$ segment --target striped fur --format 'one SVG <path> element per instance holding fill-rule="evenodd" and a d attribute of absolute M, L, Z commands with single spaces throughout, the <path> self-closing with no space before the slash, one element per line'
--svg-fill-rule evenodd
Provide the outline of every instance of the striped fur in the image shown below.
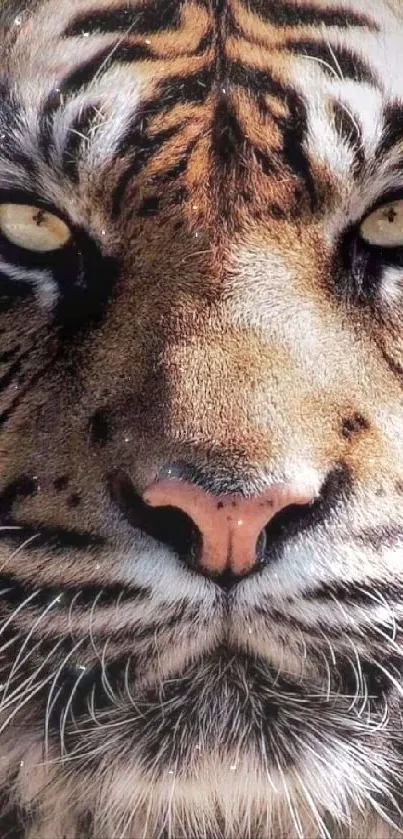
<path fill-rule="evenodd" d="M 57 213 L 73 228 L 73 244 L 52 258 L 24 253 L 0 238 L 0 680 L 0 839 L 321 839 L 397 839 L 402 830 L 403 449 L 402 445 L 403 261 L 401 252 L 384 253 L 365 247 L 357 235 L 358 223 L 382 200 L 403 195 L 403 8 L 398 0 L 14 0 L 3 0 L 0 12 L 0 201 L 31 203 Z M 228 593 L 183 566 L 186 541 L 179 518 L 152 517 L 141 502 L 141 492 L 169 464 L 178 476 L 201 482 L 215 493 L 233 491 L 248 496 L 280 480 L 305 483 L 318 498 L 312 506 L 268 529 L 267 565 Z"/>

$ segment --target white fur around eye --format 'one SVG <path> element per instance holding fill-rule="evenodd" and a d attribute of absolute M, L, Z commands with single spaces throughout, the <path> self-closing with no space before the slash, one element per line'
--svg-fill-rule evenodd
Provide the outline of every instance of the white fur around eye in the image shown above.
<path fill-rule="evenodd" d="M 62 248 L 71 240 L 71 232 L 68 226 L 56 215 L 32 205 L 5 203 L 0 205 L 0 229 L 4 237 L 13 244 L 23 249 L 35 252 L 51 252 Z"/>
<path fill-rule="evenodd" d="M 403 247 L 403 199 L 398 201 L 386 203 L 375 210 L 366 217 L 360 227 L 360 237 L 372 245 L 382 247 Z"/>

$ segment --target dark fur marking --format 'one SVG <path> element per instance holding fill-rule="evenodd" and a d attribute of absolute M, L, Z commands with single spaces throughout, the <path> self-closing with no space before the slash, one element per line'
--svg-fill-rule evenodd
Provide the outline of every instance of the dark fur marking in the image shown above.
<path fill-rule="evenodd" d="M 335 581 L 334 583 L 323 583 L 310 590 L 304 592 L 304 599 L 310 601 L 314 600 L 358 604 L 374 607 L 374 591 L 362 581 L 354 582 L 339 582 Z M 383 599 L 389 602 L 396 601 L 400 601 L 402 597 L 402 591 L 401 586 L 385 581 L 378 579 L 376 585 L 376 590 L 381 600 Z"/>
<path fill-rule="evenodd" d="M 183 157 L 175 164 L 171 167 L 166 169 L 162 172 L 154 175 L 150 178 L 150 182 L 156 187 L 160 187 L 164 184 L 176 179 L 185 172 L 188 166 L 190 155 L 200 139 L 196 138 L 191 141 L 187 146 L 184 151 Z"/>
<path fill-rule="evenodd" d="M 14 380 L 18 380 L 19 375 L 21 371 L 21 359 L 18 359 L 11 365 L 9 370 L 0 379 L 0 392 L 5 390 Z"/>
<path fill-rule="evenodd" d="M 219 163 L 224 166 L 241 162 L 242 151 L 245 145 L 246 139 L 237 116 L 229 104 L 226 96 L 220 96 L 217 103 L 214 118 L 212 130 L 212 151 Z"/>
<path fill-rule="evenodd" d="M 24 839 L 27 829 L 33 824 L 34 818 L 34 812 L 26 813 L 14 802 L 12 794 L 13 785 L 8 789 L 2 789 L 0 796 L 0 833 L 1 839 Z"/>
<path fill-rule="evenodd" d="M 57 90 L 52 91 L 45 102 L 39 117 L 40 131 L 40 146 L 44 157 L 48 160 L 51 147 L 54 114 L 63 106 L 63 97 L 76 94 L 84 87 L 88 86 L 99 72 L 106 72 L 114 63 L 129 63 L 153 58 L 153 54 L 145 44 L 137 45 L 121 43 L 114 51 L 109 46 L 100 50 L 95 56 L 80 65 L 62 79 Z"/>
<path fill-rule="evenodd" d="M 301 41 L 289 39 L 284 42 L 284 50 L 292 53 L 296 55 L 304 55 L 316 58 L 321 62 L 321 68 L 325 74 L 332 78 L 339 77 L 344 80 L 349 79 L 374 86 L 379 86 L 378 82 L 372 67 L 356 54 L 352 51 L 340 46 L 332 45 L 330 50 L 328 44 L 313 39 Z"/>
<path fill-rule="evenodd" d="M 53 485 L 57 492 L 60 492 L 66 489 L 68 486 L 70 479 L 68 475 L 62 475 L 54 480 Z"/>
<path fill-rule="evenodd" d="M 173 137 L 181 128 L 181 124 L 174 126 L 151 137 L 146 134 L 151 118 L 183 102 L 189 102 L 200 104 L 204 102 L 211 88 L 211 70 L 203 70 L 189 76 L 172 77 L 158 86 L 152 99 L 144 102 L 139 113 L 135 117 L 133 128 L 129 130 L 123 139 L 117 152 L 118 157 L 131 153 L 134 159 L 132 163 L 119 179 L 112 196 L 112 215 L 116 218 L 119 214 L 124 196 L 129 183 L 161 148 L 164 142 Z"/>
<path fill-rule="evenodd" d="M 14 541 L 16 540 L 21 544 L 32 537 L 32 541 L 27 543 L 26 550 L 31 553 L 36 552 L 45 548 L 57 553 L 71 548 L 80 551 L 85 551 L 93 547 L 99 547 L 103 545 L 105 541 L 103 537 L 93 534 L 60 527 L 49 527 L 39 524 L 36 526 L 15 520 L 6 520 L 2 520 L 2 526 L 8 525 L 17 529 L 15 530 L 8 530 L 7 528 L 0 532 L 0 540 L 4 542 L 8 540 Z"/>
<path fill-rule="evenodd" d="M 341 433 L 344 438 L 348 439 L 364 430 L 368 430 L 370 426 L 367 420 L 357 412 L 350 417 L 343 419 L 341 429 Z"/>
<path fill-rule="evenodd" d="M 66 37 L 78 37 L 88 33 L 93 34 L 100 33 L 104 34 L 125 33 L 130 28 L 130 34 L 151 34 L 160 32 L 167 29 L 178 29 L 180 25 L 182 4 L 182 0 L 151 0 L 140 7 L 127 4 L 123 4 L 114 9 L 94 11 L 79 14 L 69 25 L 63 34 Z"/>
<path fill-rule="evenodd" d="M 276 167 L 275 159 L 270 157 L 267 153 L 263 152 L 259 149 L 255 148 L 253 153 L 256 160 L 263 174 L 271 176 L 278 168 L 278 164 Z"/>
<path fill-rule="evenodd" d="M 243 88 L 256 97 L 257 102 L 264 108 L 263 94 L 267 93 L 277 97 L 286 104 L 289 114 L 287 118 L 278 118 L 277 123 L 283 136 L 283 148 L 279 155 L 283 162 L 296 176 L 302 180 L 305 186 L 311 211 L 320 208 L 320 203 L 315 180 L 312 173 L 310 163 L 303 147 L 306 132 L 307 122 L 306 108 L 302 100 L 294 90 L 283 85 L 267 73 L 256 69 L 233 63 L 228 68 L 228 78 L 230 82 Z"/>
<path fill-rule="evenodd" d="M 104 72 L 113 64 L 120 63 L 130 63 L 153 58 L 153 54 L 146 44 L 129 44 L 122 43 L 117 48 L 112 51 L 110 46 L 101 50 L 92 58 L 82 64 L 62 80 L 60 87 L 62 94 L 70 94 L 77 93 L 81 88 L 86 86 L 92 82 L 95 75 L 101 71 Z"/>
<path fill-rule="evenodd" d="M 21 579 L 11 575 L 0 574 L 0 590 L 2 591 L 1 602 L 14 606 L 22 602 L 37 589 L 37 595 L 32 601 L 32 607 L 43 608 L 55 600 L 58 596 L 63 595 L 60 608 L 68 609 L 73 601 L 76 606 L 92 606 L 95 600 L 99 608 L 112 606 L 124 602 L 138 601 L 149 598 L 151 593 L 147 587 L 137 586 L 126 586 L 122 584 L 111 584 L 105 587 L 100 581 L 99 585 L 91 583 L 84 583 L 80 585 L 69 585 L 65 583 L 59 586 L 43 585 L 38 589 L 38 579 L 32 580 Z"/>
<path fill-rule="evenodd" d="M 131 132 L 125 139 L 123 146 L 127 154 L 131 149 L 132 162 L 118 180 L 112 195 L 112 215 L 114 219 L 119 215 L 127 188 L 134 177 L 139 174 L 153 156 L 158 153 L 166 141 L 172 138 L 178 132 L 178 127 L 176 126 L 162 131 L 152 137 L 148 137 L 143 131 L 139 130 Z"/>
<path fill-rule="evenodd" d="M 297 4 L 276 0 L 247 0 L 247 6 L 251 11 L 260 16 L 262 20 L 280 27 L 311 26 L 319 26 L 324 25 L 328 27 L 348 28 L 353 27 L 366 28 L 377 31 L 379 28 L 375 21 L 366 15 L 341 8 L 326 8 L 321 5 L 316 7 L 308 5 Z"/>
<path fill-rule="evenodd" d="M 141 217 L 148 217 L 157 215 L 159 210 L 161 201 L 160 197 L 155 195 L 144 198 L 136 214 Z"/>
<path fill-rule="evenodd" d="M 16 345 L 16 346 L 7 351 L 0 353 L 0 363 L 7 363 L 12 360 L 19 351 L 20 349 L 20 345 Z"/>
<path fill-rule="evenodd" d="M 111 420 L 109 412 L 104 409 L 98 409 L 89 420 L 89 427 L 91 442 L 100 446 L 104 446 L 109 441 L 111 432 Z"/>
<path fill-rule="evenodd" d="M 32 376 L 27 385 L 21 386 L 19 391 L 12 401 L 8 408 L 5 409 L 0 415 L 0 428 L 6 424 L 10 418 L 18 408 L 22 401 L 30 390 L 32 390 L 46 374 L 53 363 L 53 360 L 46 365 L 44 369 Z"/>
<path fill-rule="evenodd" d="M 0 493 L 0 521 L 2 524 L 10 518 L 14 504 L 20 500 L 35 495 L 37 491 L 37 483 L 33 478 L 27 475 L 20 475 L 19 477 L 7 485 Z"/>
<path fill-rule="evenodd" d="M 395 103 L 386 105 L 383 112 L 383 127 L 382 136 L 375 152 L 375 160 L 387 154 L 394 146 L 402 142 L 403 138 L 403 102 L 393 102 Z"/>
<path fill-rule="evenodd" d="M 67 503 L 69 507 L 73 509 L 79 507 L 82 501 L 81 496 L 77 493 L 72 493 L 70 497 L 68 498 Z"/>
<path fill-rule="evenodd" d="M 174 76 L 160 82 L 156 88 L 152 98 L 144 100 L 141 105 L 141 111 L 135 116 L 135 124 L 138 125 L 140 118 L 144 118 L 149 121 L 151 118 L 171 109 L 176 105 L 181 103 L 204 104 L 205 101 L 212 88 L 212 72 L 210 68 L 204 68 L 192 74 L 188 75 L 184 75 Z"/>

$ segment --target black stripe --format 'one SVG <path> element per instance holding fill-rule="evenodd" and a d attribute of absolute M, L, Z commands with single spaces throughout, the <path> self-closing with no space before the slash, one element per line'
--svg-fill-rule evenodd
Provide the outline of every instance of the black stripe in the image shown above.
<path fill-rule="evenodd" d="M 212 151 L 221 166 L 227 167 L 234 165 L 242 166 L 243 158 L 242 152 L 245 146 L 246 138 L 239 121 L 238 117 L 226 96 L 223 95 L 218 97 L 213 122 L 211 136 L 211 145 Z"/>
<path fill-rule="evenodd" d="M 130 63 L 145 60 L 153 59 L 153 54 L 149 47 L 145 44 L 133 44 L 124 42 L 115 48 L 110 45 L 97 52 L 95 56 L 82 64 L 64 78 L 60 85 L 60 92 L 65 95 L 78 92 L 81 88 L 91 83 L 96 75 L 104 68 L 105 72 L 112 64 L 119 63 Z"/>
<path fill-rule="evenodd" d="M 36 595 L 30 600 L 29 608 L 44 608 L 61 596 L 60 607 L 64 611 L 68 610 L 72 603 L 78 608 L 91 606 L 96 600 L 97 608 L 105 608 L 116 604 L 149 599 L 151 592 L 149 588 L 140 586 L 127 586 L 123 584 L 114 584 L 105 586 L 101 584 L 85 583 L 81 585 L 76 584 L 69 585 L 64 582 L 59 586 L 41 585 L 39 577 L 36 581 L 20 579 L 12 575 L 0 574 L 0 605 L 17 606 L 37 591 Z"/>
<path fill-rule="evenodd" d="M 5 519 L 1 521 L 1 527 L 5 527 L 4 531 L 0 529 L 0 542 L 8 541 L 17 542 L 21 544 L 27 540 L 32 539 L 26 546 L 26 550 L 31 553 L 45 548 L 49 549 L 54 553 L 62 552 L 67 549 L 73 549 L 81 551 L 86 551 L 91 548 L 98 548 L 104 545 L 105 540 L 101 536 L 60 527 L 48 527 L 40 525 L 35 526 L 17 521 Z M 10 529 L 9 531 L 7 527 L 16 527 L 16 530 Z"/>
<path fill-rule="evenodd" d="M 290 111 L 291 117 L 283 121 L 279 120 L 279 124 L 283 132 L 283 157 L 286 164 L 304 183 L 308 195 L 310 207 L 312 212 L 318 209 L 321 203 L 318 193 L 315 179 L 312 173 L 310 162 L 306 153 L 303 147 L 303 143 L 307 132 L 307 117 L 305 105 L 300 97 L 294 92 L 290 92 L 287 97 L 287 104 Z"/>
<path fill-rule="evenodd" d="M 49 160 L 50 155 L 54 114 L 62 107 L 63 97 L 77 93 L 84 87 L 88 86 L 93 81 L 97 74 L 108 70 L 113 63 L 129 63 L 153 58 L 153 54 L 146 45 L 136 45 L 123 43 L 115 50 L 110 46 L 99 51 L 90 59 L 77 67 L 62 80 L 56 92 L 53 90 L 45 102 L 39 117 L 40 133 L 40 147 L 45 159 Z"/>
<path fill-rule="evenodd" d="M 144 104 L 144 112 L 149 116 L 156 116 L 167 109 L 172 108 L 176 105 L 182 103 L 184 104 L 191 103 L 195 105 L 203 105 L 212 88 L 212 70 L 208 66 L 188 76 L 174 76 L 161 83 L 154 95 L 153 100 Z"/>
<path fill-rule="evenodd" d="M 263 607 L 255 607 L 249 621 L 253 621 L 254 612 L 265 620 L 269 620 L 274 622 L 279 626 L 290 627 L 294 632 L 297 628 L 307 637 L 314 637 L 323 642 L 323 639 L 329 637 L 340 638 L 340 626 L 330 623 L 324 618 L 315 617 L 311 623 L 308 618 L 306 619 L 296 617 L 295 614 L 289 615 L 269 605 Z M 346 625 L 344 623 L 342 630 L 343 637 L 362 639 L 362 630 L 358 622 L 356 626 Z M 367 639 L 379 640 L 379 635 L 371 634 L 371 630 L 366 625 L 365 630 Z M 315 592 L 312 592 L 312 598 L 309 591 L 307 599 L 315 600 Z M 325 592 L 323 599 L 327 600 Z M 335 602 L 334 596 L 330 601 Z"/>
<path fill-rule="evenodd" d="M 187 147 L 184 154 L 179 161 L 172 166 L 166 169 L 161 173 L 155 175 L 149 180 L 154 185 L 161 185 L 177 178 L 186 171 L 188 165 L 191 152 L 199 140 L 195 139 Z"/>
<path fill-rule="evenodd" d="M 63 747 L 72 758 L 77 750 L 82 751 L 82 745 L 77 745 L 77 721 L 80 720 L 79 731 L 79 738 L 86 737 L 86 743 L 91 741 L 83 734 L 85 722 L 88 718 L 90 696 L 94 704 L 96 714 L 103 710 L 113 707 L 110 690 L 105 689 L 106 684 L 119 694 L 124 693 L 124 677 L 128 664 L 128 656 L 125 655 L 108 662 L 91 667 L 83 674 L 73 666 L 66 666 L 53 684 L 51 709 L 48 722 L 49 730 L 59 744 L 63 714 L 69 706 L 69 720 L 74 724 L 67 724 L 64 736 Z M 76 836 L 85 837 L 89 839 L 104 839 L 105 834 L 93 833 L 88 831 L 92 823 L 91 816 L 80 819 L 84 831 L 76 832 Z M 87 758 L 86 763 L 87 769 L 90 763 Z M 134 666 L 130 675 L 133 679 Z M 141 711 L 140 716 L 144 719 L 144 715 Z M 133 662 L 130 656 L 129 661 Z"/>
<path fill-rule="evenodd" d="M 263 174 L 271 176 L 277 171 L 279 167 L 275 157 L 276 156 L 271 156 L 265 152 L 263 152 L 257 148 L 253 148 L 253 154 Z"/>
<path fill-rule="evenodd" d="M 384 108 L 383 115 L 383 129 L 381 139 L 377 147 L 375 154 L 375 159 L 387 153 L 396 145 L 402 142 L 403 138 L 403 102 L 395 102 L 389 104 Z"/>
<path fill-rule="evenodd" d="M 395 585 L 379 579 L 372 586 L 364 582 L 342 582 L 326 583 L 304 593 L 304 599 L 311 601 L 334 601 L 359 605 L 366 605 L 374 607 L 377 605 L 382 605 L 382 600 L 390 604 L 401 601 L 403 594 L 403 586 Z"/>
<path fill-rule="evenodd" d="M 30 356 L 32 352 L 32 348 L 21 353 L 20 355 L 10 366 L 8 370 L 0 379 L 0 393 L 3 391 L 17 378 L 19 382 L 22 380 L 18 379 L 21 372 L 22 363 Z"/>
<path fill-rule="evenodd" d="M 157 87 L 152 98 L 143 102 L 141 108 L 142 114 L 145 118 L 150 119 L 181 103 L 185 104 L 189 103 L 203 105 L 212 88 L 212 70 L 208 66 L 192 74 L 188 75 L 173 76 L 161 82 Z M 137 115 L 136 119 L 137 125 L 139 117 Z"/>
<path fill-rule="evenodd" d="M 213 40 L 213 32 L 209 29 L 202 37 L 197 47 L 192 54 L 196 56 L 201 55 L 207 51 L 211 47 Z"/>
<path fill-rule="evenodd" d="M 126 189 L 133 178 L 138 175 L 151 158 L 158 153 L 164 143 L 177 133 L 179 127 L 175 126 L 158 133 L 152 137 L 145 136 L 140 130 L 136 130 L 130 133 L 125 139 L 124 143 L 125 153 L 132 149 L 134 158 L 132 162 L 120 177 L 113 192 L 112 199 L 112 215 L 115 219 L 119 214 Z"/>
<path fill-rule="evenodd" d="M 325 42 L 321 42 L 313 39 L 300 41 L 295 39 L 285 40 L 283 47 L 285 51 L 298 55 L 304 55 L 318 59 L 321 63 L 321 67 L 324 73 L 334 79 L 336 76 L 341 80 L 349 79 L 377 87 L 379 84 L 373 70 L 369 64 L 365 62 L 355 53 L 347 48 L 332 44 L 330 49 L 329 45 Z"/>
<path fill-rule="evenodd" d="M 336 99 L 332 104 L 334 124 L 336 130 L 340 138 L 350 147 L 354 154 L 354 170 L 356 174 L 361 173 L 365 166 L 366 162 L 365 152 L 361 127 L 358 122 L 358 118 L 354 116 L 339 102 Z"/>
<path fill-rule="evenodd" d="M 78 15 L 69 25 L 63 33 L 64 37 L 75 37 L 90 34 L 100 33 L 104 34 L 115 33 L 125 33 L 130 29 L 130 34 L 151 34 L 160 32 L 167 29 L 179 29 L 183 4 L 182 0 L 150 0 L 141 7 L 125 4 L 116 8 L 103 11 L 91 11 Z"/>
<path fill-rule="evenodd" d="M 301 97 L 292 89 L 282 84 L 266 72 L 235 63 L 228 66 L 228 76 L 229 82 L 242 87 L 250 94 L 254 95 L 261 110 L 265 110 L 264 94 L 269 94 L 274 96 L 284 103 L 290 115 L 285 118 L 279 117 L 275 120 L 283 136 L 283 147 L 280 153 L 284 164 L 299 178 L 303 180 L 307 191 L 311 210 L 319 209 L 320 202 L 309 160 L 303 148 L 303 144 L 307 129 L 307 119 L 306 108 Z"/>
<path fill-rule="evenodd" d="M 126 134 L 122 140 L 116 153 L 117 157 L 122 157 L 130 152 L 133 158 L 133 162 L 121 176 L 115 188 L 112 199 L 112 214 L 115 218 L 119 214 L 121 205 L 126 189 L 132 178 L 138 175 L 151 158 L 160 150 L 163 144 L 182 128 L 183 124 L 166 129 L 151 137 L 146 134 L 150 119 L 180 103 L 202 104 L 210 92 L 212 82 L 210 70 L 204 69 L 192 75 L 173 77 L 161 83 L 157 88 L 152 99 L 144 102 L 140 111 L 136 115 L 133 127 Z M 177 166 L 186 168 L 187 163 L 183 159 L 170 170 L 173 174 Z"/>
<path fill-rule="evenodd" d="M 315 6 L 284 2 L 284 0 L 246 0 L 247 8 L 261 17 L 261 19 L 271 24 L 281 27 L 310 26 L 333 26 L 341 28 L 357 27 L 366 28 L 377 31 L 379 28 L 375 21 L 366 15 L 341 8 L 325 8 L 322 4 Z"/>
<path fill-rule="evenodd" d="M 140 217 L 151 217 L 157 215 L 159 211 L 160 205 L 160 198 L 156 195 L 151 195 L 144 198 L 136 214 Z"/>
<path fill-rule="evenodd" d="M 17 378 L 21 371 L 21 359 L 18 359 L 12 364 L 7 372 L 0 379 L 0 392 L 3 391 Z"/>
<path fill-rule="evenodd" d="M 0 836 L 4 839 L 24 839 L 35 822 L 35 814 L 36 804 L 29 812 L 25 811 L 19 802 L 16 802 L 14 792 L 18 783 L 18 774 L 15 777 L 7 780 L 8 786 L 3 786 L 0 795 Z"/>
<path fill-rule="evenodd" d="M 261 106 L 263 111 L 265 110 L 265 104 L 261 94 L 269 94 L 278 98 L 285 103 L 288 95 L 295 92 L 277 80 L 266 71 L 255 68 L 234 62 L 228 64 L 227 71 L 227 78 L 229 83 L 241 87 L 247 92 L 253 95 Z"/>
<path fill-rule="evenodd" d="M 193 150 L 199 141 L 199 138 L 193 138 L 188 144 L 184 150 L 183 156 L 172 166 L 167 168 L 162 172 L 157 173 L 151 176 L 148 184 L 156 189 L 163 189 L 165 185 L 178 179 L 187 169 L 190 157 Z M 170 190 L 169 195 L 169 200 L 177 204 L 182 202 L 188 195 L 188 190 L 183 186 L 179 186 L 174 195 Z"/>
<path fill-rule="evenodd" d="M 33 478 L 25 474 L 20 474 L 16 479 L 6 485 L 2 490 L 0 494 L 0 524 L 2 524 L 10 518 L 14 504 L 22 499 L 34 496 L 37 491 L 37 484 Z"/>
<path fill-rule="evenodd" d="M 19 344 L 7 351 L 0 353 L 0 363 L 6 363 L 12 360 L 18 352 L 20 350 L 20 346 Z"/>
<path fill-rule="evenodd" d="M 183 126 L 182 123 L 170 127 L 150 136 L 147 133 L 147 123 L 137 116 L 135 125 L 126 132 L 120 143 L 116 152 L 116 157 L 120 158 L 130 155 L 134 158 L 132 165 L 134 174 L 138 174 L 151 157 L 156 154 L 164 143 L 176 135 Z"/>
<path fill-rule="evenodd" d="M 10 418 L 18 408 L 20 404 L 25 397 L 38 383 L 46 374 L 53 365 L 54 363 L 54 357 L 44 368 L 31 377 L 28 383 L 25 387 L 21 386 L 20 387 L 19 391 L 9 406 L 0 415 L 0 428 L 7 423 Z"/>

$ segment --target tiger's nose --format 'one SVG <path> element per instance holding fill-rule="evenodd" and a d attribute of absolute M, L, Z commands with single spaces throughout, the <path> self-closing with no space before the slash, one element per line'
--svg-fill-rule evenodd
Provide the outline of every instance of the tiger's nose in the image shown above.
<path fill-rule="evenodd" d="M 183 481 L 166 479 L 153 484 L 144 492 L 143 500 L 152 507 L 174 507 L 187 515 L 199 531 L 201 538 L 201 548 L 198 560 L 198 570 L 207 576 L 218 577 L 228 574 L 233 578 L 241 578 L 255 569 L 261 563 L 261 554 L 258 550 L 258 545 L 265 542 L 265 528 L 279 512 L 294 505 L 305 505 L 311 503 L 313 499 L 312 492 L 302 490 L 292 485 L 282 484 L 275 485 L 262 494 L 251 498 L 245 498 L 236 494 L 232 495 L 215 496 L 207 492 L 200 487 Z"/>

